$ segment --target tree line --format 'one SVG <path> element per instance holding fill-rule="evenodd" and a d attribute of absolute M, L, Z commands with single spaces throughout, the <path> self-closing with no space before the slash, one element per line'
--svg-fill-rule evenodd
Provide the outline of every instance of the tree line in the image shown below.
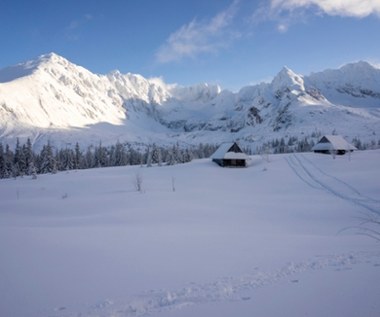
<path fill-rule="evenodd" d="M 77 142 L 74 148 L 64 148 L 58 149 L 52 146 L 49 142 L 43 146 L 40 152 L 36 153 L 29 138 L 24 145 L 17 139 L 15 147 L 13 151 L 7 143 L 4 147 L 0 141 L 0 178 L 7 178 L 30 175 L 34 178 L 39 174 L 52 173 L 60 171 L 101 167 L 121 166 L 130 165 L 142 165 L 151 166 L 154 164 L 159 165 L 171 165 L 188 162 L 194 159 L 210 157 L 216 150 L 217 146 L 213 144 L 200 144 L 196 146 L 192 146 L 182 147 L 177 143 L 169 147 L 163 147 L 155 144 L 148 146 L 142 146 L 138 147 L 128 143 L 124 143 L 116 142 L 116 144 L 109 146 L 103 146 L 101 142 L 97 146 L 92 145 L 83 150 Z M 251 155 L 257 153 L 269 153 L 309 152 L 314 145 L 317 135 L 313 135 L 310 137 L 304 137 L 300 139 L 296 137 L 281 138 L 272 140 L 264 143 L 253 151 L 249 146 L 244 148 L 245 153 Z M 373 149 L 380 148 L 380 140 L 377 141 L 373 140 L 367 143 L 362 141 L 358 138 L 353 138 L 352 143 L 360 150 Z"/>
<path fill-rule="evenodd" d="M 321 134 L 319 133 L 317 134 L 300 138 L 293 136 L 286 138 L 276 138 L 271 140 L 264 143 L 260 146 L 255 149 L 257 153 L 268 153 L 276 154 L 285 153 L 289 153 L 296 152 L 294 153 L 310 152 L 314 145 L 319 141 Z M 351 143 L 359 150 L 377 149 L 380 148 L 380 140 L 372 140 L 369 142 L 363 142 L 357 137 L 352 139 Z"/>
<path fill-rule="evenodd" d="M 143 165 L 152 166 L 153 164 L 162 165 L 171 165 L 188 162 L 195 158 L 203 158 L 208 157 L 218 148 L 214 145 L 208 144 L 199 144 L 198 146 L 186 147 L 181 147 L 178 143 L 170 147 L 164 147 L 154 144 L 150 146 L 145 146 L 138 150 L 130 144 L 117 142 L 113 145 L 109 146 L 103 146 L 101 142 L 95 146 L 92 145 L 83 150 L 77 142 L 74 148 L 66 148 L 56 149 L 49 142 L 42 147 L 41 151 L 37 153 L 33 151 L 32 143 L 29 138 L 24 145 L 17 139 L 15 147 L 13 151 L 7 143 L 4 147 L 0 141 L 0 178 L 8 178 L 29 175 L 35 178 L 37 174 L 54 173 L 58 171 L 104 167 L 132 165 Z"/>

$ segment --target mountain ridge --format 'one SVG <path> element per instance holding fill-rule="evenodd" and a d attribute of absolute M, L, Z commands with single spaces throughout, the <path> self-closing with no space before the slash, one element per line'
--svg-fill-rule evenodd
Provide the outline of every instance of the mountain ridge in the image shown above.
<path fill-rule="evenodd" d="M 114 71 L 105 75 L 95 74 L 54 53 L 48 53 L 36 59 L 0 70 L 0 141 L 12 143 L 18 137 L 29 137 L 37 144 L 49 140 L 58 146 L 77 142 L 92 144 L 99 142 L 109 143 L 117 139 L 124 142 L 169 144 L 180 141 L 189 144 L 238 140 L 243 142 L 260 144 L 271 138 L 282 136 L 309 135 L 314 132 L 329 133 L 334 129 L 348 138 L 359 137 L 367 139 L 380 133 L 380 68 L 363 61 L 345 65 L 335 70 L 327 70 L 306 76 L 298 74 L 286 66 L 268 83 L 243 87 L 236 93 L 206 83 L 185 87 L 175 84 L 167 84 L 160 78 L 145 78 L 141 75 Z"/>

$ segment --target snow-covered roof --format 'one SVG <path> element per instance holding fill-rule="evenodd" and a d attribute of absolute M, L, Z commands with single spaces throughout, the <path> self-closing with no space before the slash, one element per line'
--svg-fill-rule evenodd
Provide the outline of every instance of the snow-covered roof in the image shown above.
<path fill-rule="evenodd" d="M 223 159 L 224 157 L 224 156 L 233 145 L 235 143 L 231 142 L 227 142 L 229 143 L 224 143 L 219 146 L 219 147 L 214 153 L 211 157 L 213 159 Z"/>
<path fill-rule="evenodd" d="M 312 149 L 313 151 L 324 150 L 353 150 L 357 150 L 357 148 L 351 144 L 346 141 L 342 136 L 336 135 L 325 135 Z"/>
<path fill-rule="evenodd" d="M 211 157 L 213 159 L 248 159 L 248 157 L 245 153 L 239 152 L 230 151 L 230 149 L 234 146 L 235 142 L 228 142 L 220 145 L 220 146 L 214 153 Z"/>
<path fill-rule="evenodd" d="M 244 153 L 238 152 L 240 153 L 236 152 L 228 152 L 224 155 L 224 159 L 228 159 L 243 160 L 247 160 L 248 158 L 248 156 Z"/>

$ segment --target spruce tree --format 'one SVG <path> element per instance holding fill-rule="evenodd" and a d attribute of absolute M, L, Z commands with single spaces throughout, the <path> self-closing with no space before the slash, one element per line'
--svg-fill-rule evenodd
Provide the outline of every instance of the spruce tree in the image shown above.
<path fill-rule="evenodd" d="M 152 152 L 149 147 L 148 147 L 146 155 L 146 163 L 147 167 L 151 167 L 152 165 Z"/>
<path fill-rule="evenodd" d="M 26 145 L 23 145 L 23 151 L 25 159 L 25 163 L 26 173 L 27 175 L 31 175 L 30 172 L 30 167 L 31 165 L 34 166 L 35 157 L 33 152 L 32 145 L 30 139 L 28 137 Z"/>
<path fill-rule="evenodd" d="M 7 143 L 4 155 L 5 161 L 5 173 L 4 178 L 8 178 L 11 177 L 13 169 L 13 166 L 14 154 L 10 149 L 9 145 Z"/>
<path fill-rule="evenodd" d="M 12 176 L 15 177 L 22 175 L 21 176 L 25 174 L 27 170 L 26 160 L 23 149 L 20 144 L 19 138 L 17 138 L 16 144 L 14 157 L 13 164 L 13 171 Z"/>
<path fill-rule="evenodd" d="M 74 165 L 74 169 L 78 169 L 81 168 L 82 155 L 79 144 L 77 141 L 75 147 Z"/>
<path fill-rule="evenodd" d="M 53 174 L 57 172 L 57 162 L 53 154 L 53 150 L 51 144 L 50 146 L 50 142 L 48 142 L 47 145 L 44 145 L 41 151 L 40 158 L 40 173 L 53 173 Z"/>

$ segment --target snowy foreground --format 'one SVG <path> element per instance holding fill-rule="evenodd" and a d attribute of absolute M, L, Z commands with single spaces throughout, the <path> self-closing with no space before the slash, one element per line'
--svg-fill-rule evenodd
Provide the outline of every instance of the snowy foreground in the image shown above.
<path fill-rule="evenodd" d="M 24 317 L 83 316 L 154 316 L 158 317 L 189 316 L 292 316 L 380 316 L 380 243 L 363 234 L 363 219 L 380 214 L 380 151 L 355 152 L 351 158 L 309 154 L 270 155 L 268 163 L 260 157 L 253 157 L 247 169 L 222 169 L 208 160 L 198 160 L 187 164 L 168 167 L 130 167 L 95 169 L 39 176 L 36 181 L 29 178 L 0 180 L 0 316 Z M 137 173 L 142 177 L 142 193 L 135 190 Z"/>

